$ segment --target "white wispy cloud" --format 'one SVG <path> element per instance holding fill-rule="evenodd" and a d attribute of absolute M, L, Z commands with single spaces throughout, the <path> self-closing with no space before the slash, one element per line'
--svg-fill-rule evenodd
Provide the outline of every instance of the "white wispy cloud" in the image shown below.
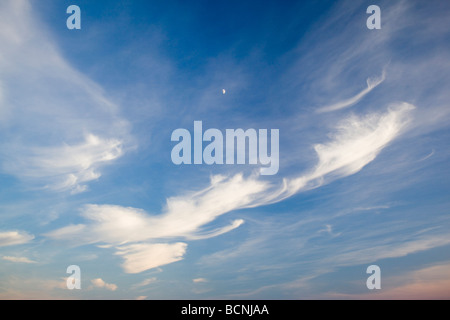
<path fill-rule="evenodd" d="M 157 281 L 157 279 L 156 277 L 152 277 L 152 278 L 145 279 L 138 283 L 134 285 L 133 284 L 133 288 L 136 288 L 148 286 L 148 285 Z"/>
<path fill-rule="evenodd" d="M 241 174 L 228 178 L 215 176 L 211 178 L 211 185 L 200 191 L 168 199 L 163 213 L 159 215 L 150 215 L 142 209 L 110 205 L 86 205 L 82 210 L 82 216 L 91 222 L 87 224 L 72 225 L 55 230 L 45 235 L 57 239 L 75 239 L 86 243 L 101 242 L 106 242 L 110 244 L 121 244 L 155 239 L 181 237 L 188 239 L 202 239 L 219 235 L 236 228 L 244 222 L 239 218 L 228 226 L 210 231 L 202 231 L 201 227 L 211 222 L 219 216 L 237 208 L 241 208 L 251 205 L 258 194 L 264 191 L 269 187 L 269 183 L 252 178 L 247 179 Z"/>
<path fill-rule="evenodd" d="M 241 219 L 236 219 L 238 220 L 234 220 L 230 225 L 208 232 L 204 235 L 200 233 L 197 234 L 199 235 L 192 235 L 187 238 L 190 240 L 198 240 L 210 238 L 215 237 L 228 232 L 237 228 L 243 224 L 245 220 Z"/>
<path fill-rule="evenodd" d="M 181 260 L 186 251 L 187 244 L 182 242 L 172 244 L 160 243 L 161 239 L 171 239 L 181 237 L 188 239 L 204 239 L 222 234 L 238 227 L 244 222 L 240 219 L 236 220 L 228 226 L 210 231 L 202 231 L 201 228 L 219 216 L 236 208 L 248 206 L 254 200 L 254 196 L 269 186 L 264 182 L 253 179 L 247 180 L 241 174 L 230 178 L 218 177 L 212 177 L 212 185 L 203 190 L 195 193 L 168 199 L 165 212 L 159 215 L 151 215 L 141 209 L 109 205 L 88 205 L 83 208 L 82 216 L 90 222 L 86 224 L 71 225 L 50 232 L 45 235 L 53 239 L 74 241 L 78 243 L 106 243 L 107 248 L 113 246 L 117 249 L 116 253 L 124 258 L 122 266 L 126 273 L 136 273 L 170 263 Z M 157 243 L 142 243 L 150 240 L 159 242 Z"/>
<path fill-rule="evenodd" d="M 336 132 L 332 136 L 331 141 L 325 144 L 318 144 L 314 146 L 319 161 L 311 173 L 294 178 L 286 180 L 286 187 L 281 197 L 290 196 L 300 191 L 318 187 L 331 180 L 355 174 L 368 164 L 373 161 L 380 152 L 384 148 L 397 137 L 409 122 L 411 118 L 410 113 L 415 107 L 407 102 L 390 106 L 387 112 L 381 113 L 374 113 L 361 117 L 352 115 L 344 119 L 338 124 Z"/>
<path fill-rule="evenodd" d="M 103 279 L 99 278 L 97 278 L 92 280 L 91 281 L 92 285 L 97 288 L 104 288 L 108 290 L 113 291 L 117 290 L 118 286 L 115 284 L 106 283 Z"/>
<path fill-rule="evenodd" d="M 192 280 L 194 283 L 203 283 L 208 282 L 208 280 L 204 278 L 196 278 Z"/>
<path fill-rule="evenodd" d="M 354 96 L 350 98 L 338 102 L 328 106 L 322 107 L 317 110 L 318 113 L 330 112 L 347 108 L 357 103 L 375 88 L 385 80 L 386 76 L 384 69 L 380 77 L 367 78 L 366 83 L 367 81 L 367 88 L 366 88 Z"/>
<path fill-rule="evenodd" d="M 131 141 L 128 132 L 128 122 L 121 117 L 119 107 L 107 98 L 107 95 L 100 86 L 78 71 L 63 57 L 46 28 L 37 18 L 29 0 L 2 1 L 0 8 L 0 50 L 2 54 L 0 65 L 2 72 L 0 76 L 0 114 L 2 115 L 0 123 L 0 169 L 3 173 L 15 175 L 33 186 L 44 187 L 54 190 L 66 190 L 76 194 L 87 189 L 86 183 L 98 179 L 100 175 L 100 167 L 120 157 L 125 151 L 124 144 Z"/>
<path fill-rule="evenodd" d="M 56 279 L 52 277 L 47 278 L 43 277 L 35 277 L 28 274 L 25 276 L 21 276 L 9 275 L 3 278 L 2 279 L 2 284 L 5 288 L 0 293 L 0 299 L 5 300 L 50 300 L 73 299 L 73 297 L 63 295 L 68 292 L 65 278 Z"/>
<path fill-rule="evenodd" d="M 22 231 L 7 231 L 5 232 L 0 232 L 0 247 L 27 243 L 34 239 L 34 235 L 32 235 L 26 232 Z"/>
<path fill-rule="evenodd" d="M 104 243 L 115 246 L 118 254 L 124 258 L 123 269 L 129 273 L 136 273 L 170 263 L 181 260 L 188 244 L 180 242 L 173 244 L 159 243 L 164 238 L 169 239 L 183 236 L 187 240 L 203 239 L 219 235 L 241 226 L 244 220 L 235 220 L 231 225 L 210 231 L 202 231 L 203 227 L 222 215 L 233 210 L 264 205 L 285 199 L 301 191 L 317 187 L 335 179 L 356 173 L 373 160 L 383 148 L 396 138 L 408 121 L 408 113 L 415 107 L 404 103 L 389 107 L 388 112 L 371 114 L 364 117 L 351 116 L 340 123 L 337 132 L 327 144 L 316 145 L 315 150 L 318 156 L 318 163 L 312 171 L 295 178 L 287 179 L 280 186 L 261 179 L 257 174 L 246 178 L 242 173 L 231 177 L 213 176 L 209 186 L 200 191 L 167 199 L 167 203 L 162 215 L 152 215 L 141 209 L 110 205 L 86 205 L 82 211 L 82 215 L 90 223 L 69 226 L 55 230 L 46 234 L 49 238 L 77 241 L 81 243 Z M 158 243 L 140 243 L 149 240 L 158 241 Z"/>
<path fill-rule="evenodd" d="M 25 257 L 21 257 L 7 256 L 3 256 L 2 259 L 7 261 L 19 263 L 25 263 L 29 264 L 32 263 L 36 263 L 36 261 L 31 260 Z"/>
<path fill-rule="evenodd" d="M 22 154 L 28 153 L 24 161 L 20 161 L 8 165 L 8 168 L 14 172 L 20 171 L 21 176 L 36 179 L 40 179 L 50 182 L 48 188 L 59 190 L 69 190 L 73 193 L 78 193 L 86 190 L 87 187 L 85 183 L 99 178 L 101 174 L 97 171 L 100 166 L 121 156 L 123 154 L 121 141 L 114 139 L 103 139 L 94 135 L 90 134 L 85 137 L 85 141 L 80 144 L 74 145 L 66 145 L 51 147 L 33 148 L 27 151 L 19 152 Z"/>
<path fill-rule="evenodd" d="M 342 234 L 340 233 L 342 232 L 335 233 L 333 230 L 333 229 L 332 225 L 328 224 L 326 224 L 324 229 L 319 230 L 318 233 L 324 233 L 324 232 L 329 234 L 330 235 L 334 237 L 336 237 Z"/>
<path fill-rule="evenodd" d="M 137 273 L 181 260 L 186 251 L 187 244 L 179 242 L 172 244 L 161 243 L 153 244 L 134 244 L 117 247 L 118 250 L 115 254 L 123 256 L 124 260 L 122 267 L 126 273 Z"/>

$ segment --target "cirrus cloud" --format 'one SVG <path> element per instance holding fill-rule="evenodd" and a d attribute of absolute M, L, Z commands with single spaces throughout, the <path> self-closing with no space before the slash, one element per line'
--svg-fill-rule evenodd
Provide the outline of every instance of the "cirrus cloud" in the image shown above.
<path fill-rule="evenodd" d="M 246 176 L 239 174 L 229 177 L 219 175 L 211 177 L 210 185 L 200 191 L 187 193 L 180 196 L 168 198 L 163 213 L 158 215 L 152 215 L 141 209 L 111 205 L 85 205 L 80 214 L 88 221 L 86 224 L 72 225 L 49 232 L 46 236 L 54 239 L 75 241 L 80 244 L 85 243 L 103 243 L 107 247 L 115 246 L 118 255 L 122 256 L 124 260 L 122 266 L 126 273 L 137 273 L 183 259 L 188 244 L 182 242 L 172 243 L 160 243 L 163 238 L 167 241 L 182 237 L 188 240 L 198 240 L 217 236 L 235 229 L 245 221 L 239 219 L 224 227 L 210 231 L 201 230 L 207 225 L 223 214 L 239 209 L 259 206 L 283 200 L 299 192 L 318 187 L 335 179 L 355 174 L 375 159 L 380 152 L 399 135 L 408 123 L 414 106 L 406 103 L 391 105 L 385 113 L 375 113 L 360 117 L 352 115 L 341 121 L 328 143 L 313 146 L 319 160 L 310 172 L 291 178 L 285 178 L 280 185 L 263 179 L 257 175 Z"/>
<path fill-rule="evenodd" d="M 108 98 L 100 86 L 74 68 L 63 56 L 41 22 L 37 20 L 29 1 L 18 0 L 16 1 L 3 1 L 0 5 L 0 45 L 0 67 L 2 71 L 0 78 L 0 172 L 18 177 L 29 185 L 56 191 L 68 191 L 73 194 L 86 191 L 88 182 L 98 179 L 101 175 L 98 169 L 123 155 L 131 140 L 128 130 L 128 121 L 120 116 L 118 106 Z"/>

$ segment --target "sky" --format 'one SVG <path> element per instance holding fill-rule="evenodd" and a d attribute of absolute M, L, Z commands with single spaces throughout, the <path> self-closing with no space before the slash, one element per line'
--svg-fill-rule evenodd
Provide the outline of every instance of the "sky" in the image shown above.
<path fill-rule="evenodd" d="M 450 299 L 450 197 L 450 147 L 450 2 L 441 0 L 376 1 L 173 1 L 1 0 L 0 9 L 0 299 Z M 279 148 L 277 172 L 264 175 L 265 164 L 259 153 L 255 165 L 247 157 L 244 164 L 175 164 L 170 154 L 179 142 L 171 136 L 177 128 L 189 132 L 193 141 L 208 129 L 223 133 L 223 155 L 230 153 L 225 141 L 227 130 L 254 129 L 261 144 L 273 151 Z M 67 29 L 68 6 L 77 5 L 81 10 L 81 29 Z M 381 289 L 369 290 L 366 284 L 370 264 L 381 269 Z M 369 29 L 366 23 L 370 4 L 380 6 L 381 29 Z M 68 266 L 79 265 L 81 289 L 67 289 Z M 202 121 L 203 131 L 194 128 L 194 121 Z M 273 138 L 260 138 L 264 128 Z"/>

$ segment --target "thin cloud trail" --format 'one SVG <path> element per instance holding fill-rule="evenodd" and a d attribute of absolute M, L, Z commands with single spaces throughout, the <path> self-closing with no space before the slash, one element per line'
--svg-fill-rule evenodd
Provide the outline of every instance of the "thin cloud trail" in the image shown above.
<path fill-rule="evenodd" d="M 369 78 L 366 80 L 367 84 L 367 88 L 366 88 L 354 96 L 345 100 L 343 100 L 331 105 L 319 108 L 316 113 L 323 113 L 335 111 L 347 108 L 352 106 L 356 104 L 375 88 L 383 82 L 386 78 L 386 73 L 384 69 L 380 77 Z"/>
<path fill-rule="evenodd" d="M 80 244 L 93 243 L 100 243 L 115 247 L 118 255 L 122 256 L 124 260 L 122 267 L 126 273 L 137 273 L 163 265 L 181 260 L 186 252 L 187 244 L 183 242 L 169 243 L 171 239 L 182 238 L 189 240 L 205 239 L 223 234 L 239 227 L 244 221 L 239 219 L 224 227 L 210 231 L 203 231 L 202 228 L 224 214 L 239 209 L 261 206 L 284 200 L 300 192 L 319 187 L 336 179 L 355 174 L 375 159 L 378 154 L 401 133 L 410 120 L 410 113 L 415 106 L 405 103 L 400 103 L 389 107 L 385 113 L 375 113 L 361 117 L 351 116 L 343 120 L 337 127 L 337 131 L 328 143 L 314 145 L 319 160 L 310 172 L 293 178 L 284 178 L 281 186 L 261 179 L 258 174 L 246 178 L 242 173 L 231 177 L 213 176 L 209 186 L 197 192 L 169 198 L 162 214 L 153 216 L 141 209 L 109 205 L 87 205 L 82 210 L 82 216 L 88 220 L 87 224 L 72 225 L 49 232 L 46 236 L 53 239 L 75 241 Z"/>

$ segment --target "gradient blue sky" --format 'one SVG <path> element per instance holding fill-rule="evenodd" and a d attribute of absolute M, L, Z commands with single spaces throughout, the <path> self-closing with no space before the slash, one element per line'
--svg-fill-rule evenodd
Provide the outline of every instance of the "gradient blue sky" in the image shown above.
<path fill-rule="evenodd" d="M 25 299 L 341 299 L 450 298 L 449 176 L 450 106 L 450 3 L 446 1 L 183 1 L 96 1 L 4 0 L 0 4 L 0 298 Z M 171 160 L 171 132 L 179 127 L 193 131 L 193 121 L 201 120 L 205 129 L 280 129 L 280 171 L 274 176 L 262 176 L 255 165 L 174 165 Z M 366 266 L 379 264 L 382 274 L 382 290 L 366 289 Z M 82 30 L 66 29 L 66 8 L 75 3 L 82 11 Z M 81 266 L 82 290 L 66 289 L 67 266 L 75 264 Z M 381 30 L 368 30 L 366 8 L 374 3 L 381 7 Z"/>

